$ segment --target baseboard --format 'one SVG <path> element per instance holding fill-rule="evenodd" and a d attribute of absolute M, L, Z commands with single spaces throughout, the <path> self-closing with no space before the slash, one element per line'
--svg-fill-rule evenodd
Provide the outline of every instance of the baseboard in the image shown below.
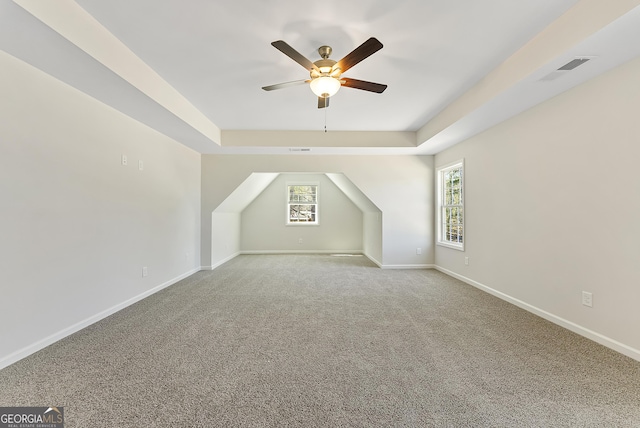
<path fill-rule="evenodd" d="M 384 265 L 374 258 L 360 250 L 251 250 L 249 251 L 241 251 L 240 254 L 247 255 L 276 254 L 362 254 L 382 269 L 432 269 L 436 266 L 432 264 L 414 264 L 392 265 Z"/>
<path fill-rule="evenodd" d="M 393 269 L 432 269 L 436 266 L 432 264 L 414 264 L 392 265 L 385 265 L 373 257 L 366 253 L 364 253 L 365 256 L 379 267 L 379 268 L 392 270 Z"/>
<path fill-rule="evenodd" d="M 431 269 L 435 268 L 435 265 L 431 264 L 404 264 L 402 265 L 381 265 L 379 266 L 383 269 Z"/>
<path fill-rule="evenodd" d="M 247 255 L 258 255 L 265 254 L 263 255 L 280 254 L 363 254 L 361 250 L 251 250 L 247 251 L 241 251 L 240 254 Z"/>
<path fill-rule="evenodd" d="M 0 370 L 40 350 L 62 339 L 131 305 L 181 280 L 188 277 L 202 269 L 198 267 L 155 287 L 101 312 L 62 330 L 36 342 L 10 354 L 4 357 L 0 358 Z"/>
<path fill-rule="evenodd" d="M 238 252 L 237 252 L 217 262 L 211 266 L 203 266 L 202 265 L 201 270 L 212 270 L 233 259 L 242 253 Z"/>
<path fill-rule="evenodd" d="M 237 252 L 216 263 L 211 266 L 202 266 L 200 270 L 213 270 L 225 263 L 240 255 L 263 255 L 286 254 L 362 254 L 362 250 L 347 250 L 349 251 L 341 250 L 252 250 L 250 251 L 243 251 Z"/>
<path fill-rule="evenodd" d="M 365 256 L 371 261 L 375 264 L 380 268 L 383 266 L 381 262 L 380 262 L 375 258 L 365 252 L 364 255 Z"/>
<path fill-rule="evenodd" d="M 436 265 L 435 269 L 450 276 L 495 296 L 543 318 L 551 322 L 618 352 L 640 362 L 640 350 L 636 349 L 574 323 L 515 298 L 478 282 Z"/>

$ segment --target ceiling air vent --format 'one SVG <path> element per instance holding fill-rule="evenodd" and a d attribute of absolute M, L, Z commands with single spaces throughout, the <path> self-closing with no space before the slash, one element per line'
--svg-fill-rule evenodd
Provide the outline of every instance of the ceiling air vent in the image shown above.
<path fill-rule="evenodd" d="M 592 58 L 576 58 L 562 66 L 562 67 L 558 68 L 559 71 L 568 71 L 572 70 L 590 60 Z"/>
<path fill-rule="evenodd" d="M 551 81 L 563 76 L 566 72 L 571 71 L 595 57 L 577 57 L 555 70 L 550 73 L 539 79 L 541 81 Z"/>

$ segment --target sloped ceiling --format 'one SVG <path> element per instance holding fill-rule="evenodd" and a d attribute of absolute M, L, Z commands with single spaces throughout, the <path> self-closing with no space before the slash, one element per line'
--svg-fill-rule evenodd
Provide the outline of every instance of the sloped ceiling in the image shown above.
<path fill-rule="evenodd" d="M 371 213 L 382 212 L 346 175 L 340 173 L 328 173 L 324 174 L 364 213 Z"/>
<path fill-rule="evenodd" d="M 372 0 L 353 2 L 328 1 L 303 3 L 287 0 L 250 0 L 245 2 L 157 0 L 55 0 L 17 0 L 0 3 L 0 49 L 1 49 L 202 153 L 339 154 L 363 153 L 433 154 L 640 54 L 640 0 L 500 0 L 447 2 L 440 0 Z M 333 47 L 333 59 L 339 59 L 371 36 L 377 37 L 385 47 L 344 74 L 351 77 L 390 85 L 382 95 L 343 87 L 333 98 L 329 109 L 317 109 L 315 96 L 304 85 L 271 92 L 260 90 L 265 85 L 308 78 L 308 72 L 269 44 L 281 38 L 312 61 L 318 59 L 317 48 L 325 43 Z M 544 78 L 575 57 L 593 58 L 583 65 L 554 79 Z M 290 151 L 304 146 L 308 151 Z"/>
<path fill-rule="evenodd" d="M 249 177 L 234 190 L 214 211 L 218 213 L 240 213 L 278 177 L 279 173 L 252 173 Z"/>

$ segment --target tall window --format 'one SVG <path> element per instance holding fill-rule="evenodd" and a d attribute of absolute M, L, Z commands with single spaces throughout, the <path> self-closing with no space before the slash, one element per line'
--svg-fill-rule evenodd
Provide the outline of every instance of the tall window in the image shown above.
<path fill-rule="evenodd" d="M 438 195 L 439 199 L 438 230 L 438 244 L 461 250 L 464 250 L 464 163 L 462 160 L 452 164 L 438 169 Z"/>
<path fill-rule="evenodd" d="M 298 184 L 296 185 L 288 185 L 288 224 L 318 224 L 318 184 Z"/>

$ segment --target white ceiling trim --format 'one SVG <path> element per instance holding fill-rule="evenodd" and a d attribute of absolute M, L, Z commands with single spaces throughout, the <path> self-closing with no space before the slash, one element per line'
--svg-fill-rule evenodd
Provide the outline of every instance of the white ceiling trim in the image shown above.
<path fill-rule="evenodd" d="M 640 0 L 618 0 L 603 2 L 599 0 L 582 0 L 489 74 L 470 90 L 453 102 L 417 132 L 418 145 L 423 145 L 420 152 L 424 154 L 434 154 L 483 131 L 517 114 L 606 71 L 640 54 L 640 44 L 634 43 L 622 52 L 602 56 L 552 84 L 548 82 L 531 84 L 530 76 L 549 73 L 578 56 L 597 57 L 602 48 L 601 40 L 605 39 L 613 47 L 620 40 L 634 33 L 640 38 Z"/>
<path fill-rule="evenodd" d="M 172 113 L 214 142 L 220 144 L 220 129 L 195 107 L 181 94 L 170 85 L 120 41 L 74 1 L 70 0 L 43 1 L 37 0 L 12 0 L 17 4 L 92 57 L 108 68 Z"/>
<path fill-rule="evenodd" d="M 137 21 L 148 15 L 171 27 L 150 27 L 162 36 L 162 30 L 176 31 L 162 40 L 172 43 L 174 37 L 189 42 L 196 35 L 187 25 L 205 25 L 202 30 L 212 28 L 207 21 L 196 17 L 198 12 L 209 13 L 223 7 L 233 11 L 238 7 L 198 1 L 186 8 L 190 14 L 182 23 L 162 15 L 154 16 L 156 2 L 116 3 L 148 13 L 132 19 L 99 2 L 80 1 L 105 21 L 105 25 L 72 0 L 13 0 L 36 19 L 31 22 L 19 7 L 0 6 L 6 14 L 0 21 L 21 23 L 27 27 L 16 40 L 1 40 L 0 48 L 189 147 L 201 153 L 224 154 L 362 154 L 399 155 L 433 154 L 487 129 L 533 106 L 640 55 L 640 0 L 566 0 L 556 9 L 549 3 L 549 11 L 573 6 L 475 84 L 461 82 L 462 90 L 437 113 L 422 117 L 428 121 L 421 126 L 395 130 L 380 130 L 382 109 L 364 110 L 356 99 L 361 95 L 346 91 L 329 115 L 330 123 L 341 123 L 334 132 L 310 131 L 296 128 L 297 123 L 309 123 L 307 116 L 319 117 L 319 113 L 305 105 L 305 111 L 292 113 L 290 104 L 296 93 L 272 97 L 257 117 L 248 102 L 246 112 L 238 109 L 238 96 L 227 110 L 249 121 L 263 121 L 273 110 L 288 109 L 289 129 L 220 129 L 204 112 L 226 107 L 227 99 L 218 97 L 198 98 L 198 93 L 190 93 L 201 103 L 196 107 L 168 81 L 182 88 L 185 80 L 166 80 L 127 46 L 124 41 L 135 41 Z M 385 6 L 369 17 L 391 43 L 396 39 L 385 25 L 416 13 L 415 9 L 442 8 L 442 16 L 469 21 L 469 11 L 435 2 L 419 3 L 408 0 Z M 414 70 L 410 64 L 417 59 L 385 57 L 395 52 L 385 50 L 368 65 L 359 66 L 358 72 L 374 81 L 385 81 L 384 76 L 377 76 L 381 63 L 401 64 L 407 75 L 430 81 L 430 74 L 417 61 Z M 260 59 L 251 57 L 263 53 L 251 46 L 248 52 L 242 51 L 231 63 L 234 67 L 247 60 L 269 70 L 295 65 L 287 57 L 267 68 L 265 59 L 280 54 L 274 50 Z M 553 81 L 539 82 L 541 78 L 577 56 L 590 56 L 596 58 Z M 404 100 L 415 103 L 406 93 L 404 98 L 393 98 L 396 104 L 373 104 L 387 108 L 383 112 L 396 121 L 407 112 Z M 359 41 L 373 23 L 367 21 L 362 30 L 355 33 L 331 31 L 336 47 L 345 38 Z M 46 54 L 27 36 L 33 33 L 45 41 L 48 49 L 63 52 L 64 62 Z M 429 33 L 417 29 L 393 48 L 397 51 Z M 445 38 L 430 43 L 442 52 L 464 48 Z M 248 81 L 242 84 L 228 83 L 238 93 L 250 96 L 247 86 L 260 92 L 258 84 Z M 553 17 L 544 6 L 527 3 L 536 13 L 537 24 L 545 21 L 541 16 Z M 173 0 L 164 0 L 156 5 L 165 13 L 172 8 L 182 11 L 182 4 Z M 365 127 L 350 131 L 343 130 L 346 118 L 357 119 Z M 287 20 L 303 17 L 305 13 L 291 12 L 273 29 L 288 28 Z M 225 69 L 225 57 L 215 58 L 212 79 Z M 136 47 L 156 61 L 152 41 Z M 193 69 L 177 67 L 173 79 L 184 79 Z M 490 5 L 518 14 L 511 5 L 493 0 Z M 244 34 L 253 42 L 265 36 L 257 29 Z M 305 39 L 306 27 L 301 26 L 298 40 L 287 40 L 296 46 Z M 233 43 L 217 43 L 218 48 L 234 50 L 239 46 Z M 199 50 L 206 46 L 207 37 L 193 41 Z M 383 6 L 379 0 L 369 0 L 372 11 Z M 202 50 L 203 61 L 212 64 L 212 58 Z M 243 19 L 232 11 L 227 19 Z M 47 27 L 56 32 L 56 38 L 44 31 Z M 108 28 L 126 37 L 121 41 Z M 205 36 L 225 37 L 226 33 L 216 33 Z M 230 23 L 220 31 L 233 31 Z M 291 152 L 296 147 L 310 150 Z M 87 80 L 86 72 L 97 77 Z M 438 25 L 433 18 L 427 25 Z M 106 24 L 123 26 L 107 28 Z"/>

